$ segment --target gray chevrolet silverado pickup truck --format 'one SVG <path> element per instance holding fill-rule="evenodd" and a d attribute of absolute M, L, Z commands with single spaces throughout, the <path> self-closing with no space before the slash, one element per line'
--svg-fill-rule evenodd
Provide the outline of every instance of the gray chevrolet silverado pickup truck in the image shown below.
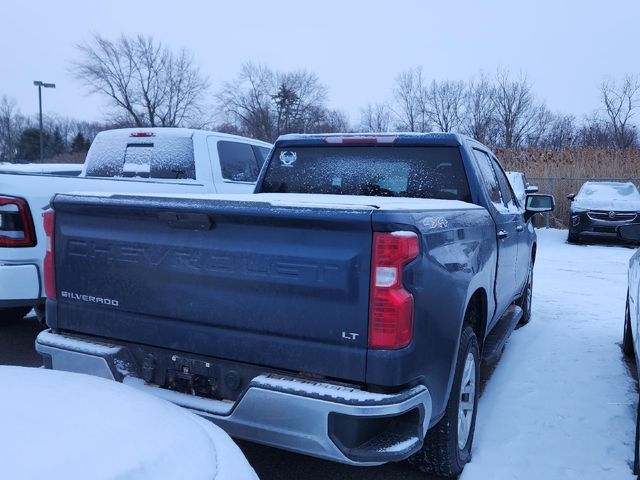
<path fill-rule="evenodd" d="M 477 408 L 481 362 L 495 363 L 515 325 L 530 321 L 536 238 L 530 217 L 553 208 L 553 197 L 530 194 L 521 205 L 493 153 L 479 142 L 454 134 L 339 135 L 295 135 L 280 137 L 263 167 L 253 195 L 172 195 L 72 194 L 56 195 L 44 219 L 49 238 L 44 282 L 47 288 L 47 330 L 39 335 L 36 346 L 48 368 L 88 373 L 123 382 L 170 400 L 216 422 L 233 436 L 352 465 L 373 465 L 407 459 L 424 472 L 454 478 L 470 459 Z"/>

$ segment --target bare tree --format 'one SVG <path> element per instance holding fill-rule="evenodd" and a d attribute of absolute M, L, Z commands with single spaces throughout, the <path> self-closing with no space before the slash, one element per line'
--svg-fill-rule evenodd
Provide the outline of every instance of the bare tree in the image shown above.
<path fill-rule="evenodd" d="M 15 101 L 3 95 L 0 101 L 0 161 L 6 161 L 10 162 L 16 159 L 17 148 L 23 131 L 29 124 L 28 119 L 20 113 Z"/>
<path fill-rule="evenodd" d="M 396 79 L 396 84 L 394 90 L 394 111 L 397 118 L 397 129 L 404 130 L 412 132 L 424 132 L 430 130 L 427 116 L 426 105 L 426 91 L 421 66 L 403 71 Z"/>
<path fill-rule="evenodd" d="M 478 78 L 470 80 L 467 87 L 464 99 L 464 112 L 462 120 L 462 129 L 464 133 L 483 143 L 492 143 L 495 141 L 496 129 L 495 106 L 493 100 L 493 88 L 489 79 L 486 75 L 482 74 Z"/>
<path fill-rule="evenodd" d="M 53 135 L 55 131 L 59 132 L 65 145 L 70 145 L 76 135 L 81 134 L 84 139 L 90 143 L 99 132 L 107 129 L 116 128 L 121 125 L 116 125 L 109 123 L 92 122 L 79 120 L 72 118 L 55 115 L 45 115 L 45 131 L 51 135 Z"/>
<path fill-rule="evenodd" d="M 465 90 L 465 84 L 461 81 L 447 81 L 437 82 L 434 79 L 426 90 L 426 96 L 425 94 L 427 116 L 437 129 L 444 132 L 456 131 L 460 129 Z"/>
<path fill-rule="evenodd" d="M 238 132 L 256 138 L 270 140 L 277 136 L 274 131 L 273 119 L 275 114 L 272 96 L 274 93 L 276 82 L 275 74 L 265 66 L 251 63 L 245 63 L 236 79 L 230 82 L 226 82 L 217 97 L 222 110 L 227 118 L 227 123 L 236 126 Z"/>
<path fill-rule="evenodd" d="M 276 112 L 278 120 L 276 127 L 278 134 L 294 132 L 310 132 L 315 131 L 325 118 L 326 110 L 326 87 L 319 80 L 316 74 L 305 70 L 276 74 L 278 89 L 277 93 L 272 96 L 276 106 Z M 285 92 L 285 104 L 283 109 L 281 92 Z"/>
<path fill-rule="evenodd" d="M 576 143 L 583 147 L 608 148 L 613 148 L 615 145 L 611 132 L 607 125 L 607 123 L 601 116 L 594 112 L 590 115 L 586 116 L 577 132 L 577 136 Z"/>
<path fill-rule="evenodd" d="M 315 126 L 315 133 L 325 132 L 326 133 L 339 133 L 349 132 L 351 129 L 349 125 L 349 120 L 347 116 L 344 112 L 337 110 L 325 110 L 324 112 L 322 121 Z"/>
<path fill-rule="evenodd" d="M 545 104 L 538 104 L 533 109 L 531 113 L 532 115 L 532 120 L 531 125 L 526 134 L 526 145 L 530 147 L 541 147 L 545 137 L 550 131 L 553 125 L 554 118 L 552 112 L 547 108 Z"/>
<path fill-rule="evenodd" d="M 360 129 L 365 132 L 377 133 L 382 132 L 388 132 L 390 129 L 392 118 L 392 113 L 390 107 L 385 103 L 379 103 L 373 104 L 369 103 L 361 112 Z"/>
<path fill-rule="evenodd" d="M 612 81 L 604 81 L 600 87 L 601 100 L 608 120 L 607 123 L 616 146 L 623 149 L 630 147 L 637 141 L 637 136 L 635 128 L 631 121 L 637 110 L 640 106 L 640 80 L 636 77 L 628 75 L 619 83 Z"/>
<path fill-rule="evenodd" d="M 314 73 L 304 70 L 292 72 L 276 72 L 263 65 L 247 63 L 242 66 L 241 72 L 235 80 L 225 83 L 217 98 L 225 118 L 224 126 L 232 126 L 239 132 L 252 137 L 273 141 L 281 134 L 297 132 L 304 133 L 313 133 L 328 129 L 346 128 L 347 120 L 342 113 L 329 110 L 326 105 L 326 88 Z"/>
<path fill-rule="evenodd" d="M 133 37 L 121 36 L 115 43 L 96 34 L 91 40 L 78 46 L 81 57 L 73 66 L 74 73 L 92 92 L 101 94 L 109 99 L 114 108 L 116 120 L 136 126 L 177 126 L 202 124 L 203 100 L 209 84 L 208 79 L 201 74 L 192 57 L 185 49 L 175 53 L 151 37 L 137 36 Z"/>
<path fill-rule="evenodd" d="M 530 85 L 525 75 L 521 74 L 518 79 L 513 80 L 507 70 L 500 70 L 496 73 L 494 91 L 492 97 L 499 128 L 499 143 L 506 148 L 517 148 L 523 145 L 527 139 L 537 127 L 538 116 L 540 107 L 536 104 Z"/>
<path fill-rule="evenodd" d="M 577 137 L 578 133 L 574 116 L 566 114 L 551 114 L 550 123 L 548 130 L 542 137 L 540 141 L 540 146 L 558 151 L 569 148 L 575 145 L 577 141 Z"/>

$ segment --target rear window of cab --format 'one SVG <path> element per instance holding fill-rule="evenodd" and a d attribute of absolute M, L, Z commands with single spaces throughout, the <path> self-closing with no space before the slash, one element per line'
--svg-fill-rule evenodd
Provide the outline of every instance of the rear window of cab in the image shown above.
<path fill-rule="evenodd" d="M 458 147 L 370 146 L 329 147 L 325 146 L 297 146 L 293 147 L 276 148 L 265 173 L 261 192 L 284 193 L 301 193 L 447 199 L 471 202 L 471 195 L 460 152 Z"/>
<path fill-rule="evenodd" d="M 87 155 L 86 162 L 86 176 L 108 178 L 118 177 L 125 178 L 181 179 L 195 179 L 195 164 L 192 138 L 176 136 L 157 136 L 139 137 L 116 135 L 98 135 L 94 141 Z"/>

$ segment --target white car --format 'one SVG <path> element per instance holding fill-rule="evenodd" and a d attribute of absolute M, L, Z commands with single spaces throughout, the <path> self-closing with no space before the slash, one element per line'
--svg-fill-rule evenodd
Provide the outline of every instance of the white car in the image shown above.
<path fill-rule="evenodd" d="M 0 401 L 0 423 L 2 427 L 0 438 L 0 479 L 126 480 L 257 480 L 257 476 L 240 450 L 227 434 L 210 422 L 166 401 L 121 384 L 87 375 L 33 368 L 0 366 L 0 383 L 4 386 Z M 38 441 L 38 449 L 29 448 L 35 437 Z"/>
<path fill-rule="evenodd" d="M 42 285 L 42 264 L 46 248 L 46 238 L 42 222 L 42 214 L 54 194 L 74 192 L 169 193 L 199 194 L 208 193 L 252 193 L 261 167 L 271 148 L 271 144 L 247 138 L 202 130 L 171 128 L 138 128 L 105 131 L 97 135 L 89 151 L 80 176 L 72 177 L 37 173 L 27 174 L 23 171 L 0 171 L 0 320 L 20 319 L 34 307 L 43 316 L 44 292 Z"/>

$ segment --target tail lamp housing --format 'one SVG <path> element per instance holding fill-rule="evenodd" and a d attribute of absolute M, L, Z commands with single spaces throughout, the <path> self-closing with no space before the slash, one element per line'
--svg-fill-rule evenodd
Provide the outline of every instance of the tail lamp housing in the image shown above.
<path fill-rule="evenodd" d="M 46 252 L 43 265 L 44 275 L 43 273 L 45 294 L 48 299 L 56 300 L 55 263 L 54 252 L 55 242 L 55 210 L 46 210 L 43 216 L 44 222 L 44 228 L 46 235 Z"/>
<path fill-rule="evenodd" d="M 26 201 L 20 198 L 3 196 L 0 196 L 0 247 L 33 247 L 37 244 L 33 220 L 29 207 Z"/>
<path fill-rule="evenodd" d="M 411 341 L 413 334 L 413 320 L 414 300 L 413 295 L 404 288 L 403 281 L 403 270 L 406 265 L 417 257 L 419 253 L 419 242 L 418 237 L 414 232 L 401 231 L 388 233 L 374 232 L 372 257 L 369 320 L 369 347 L 376 349 L 398 349 L 406 347 Z"/>

